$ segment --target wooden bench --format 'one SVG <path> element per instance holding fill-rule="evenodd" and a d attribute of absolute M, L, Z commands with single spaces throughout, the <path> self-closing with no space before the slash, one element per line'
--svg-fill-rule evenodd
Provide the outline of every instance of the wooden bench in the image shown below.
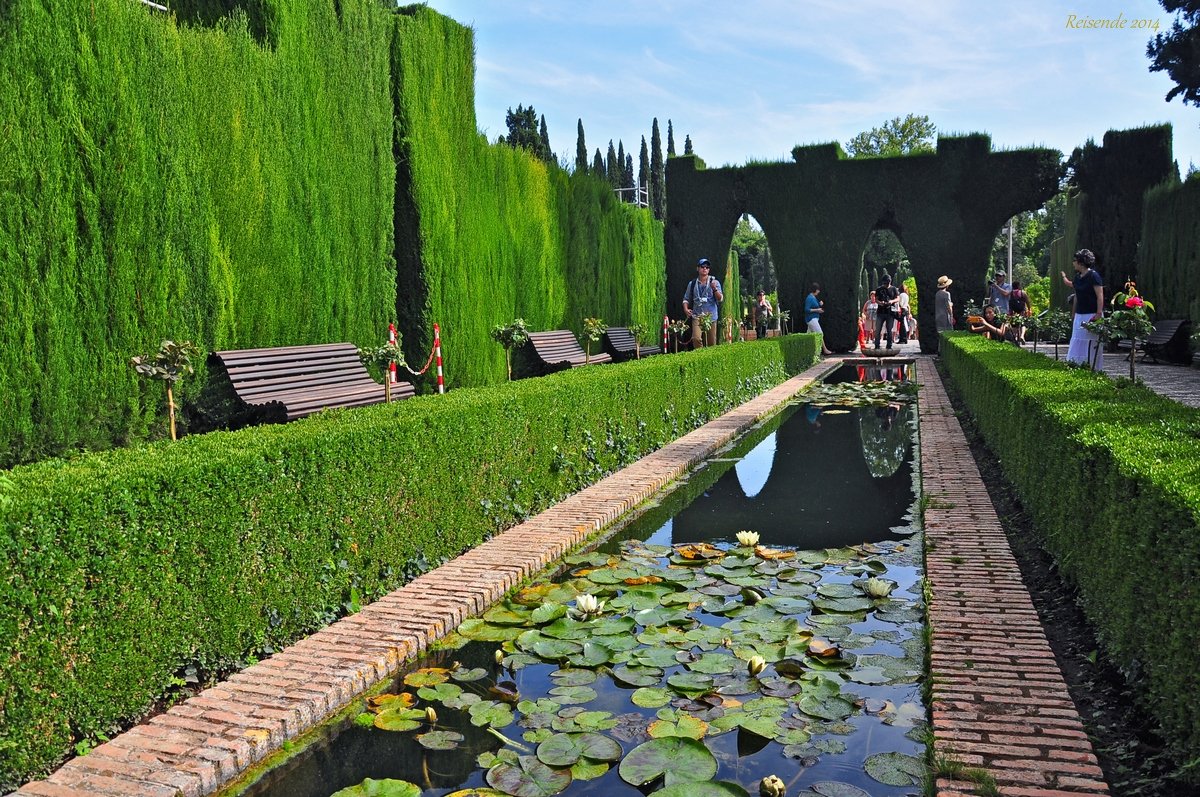
<path fill-rule="evenodd" d="M 209 354 L 209 368 L 227 374 L 238 399 L 248 405 L 271 411 L 265 421 L 292 421 L 328 408 L 367 406 L 385 401 L 385 388 L 371 377 L 360 360 L 357 347 L 350 343 L 218 351 Z M 407 398 L 416 394 L 412 383 L 400 382 L 392 386 L 392 399 Z"/>
<path fill-rule="evenodd" d="M 1136 350 L 1142 353 L 1142 362 L 1149 358 L 1155 363 L 1159 363 L 1159 356 L 1170 362 L 1187 363 L 1189 359 L 1188 339 L 1191 327 L 1190 321 L 1182 319 L 1156 320 L 1152 333 L 1143 341 L 1137 343 Z M 1134 349 L 1133 341 L 1125 339 L 1117 342 L 1117 347 L 1122 350 Z M 1135 352 L 1130 350 L 1130 357 L 1134 356 Z"/>
<path fill-rule="evenodd" d="M 635 359 L 638 355 L 637 344 L 631 331 L 626 327 L 609 327 L 602 339 L 604 350 L 609 353 L 614 361 L 619 362 Z M 661 347 L 656 345 L 640 345 L 640 355 L 644 357 L 663 353 Z"/>
<path fill-rule="evenodd" d="M 547 373 L 582 366 L 588 363 L 585 352 L 576 339 L 574 333 L 568 330 L 555 330 L 540 332 L 531 332 L 528 345 L 516 351 L 528 353 L 528 359 L 532 360 L 531 370 L 537 373 Z M 591 353 L 590 364 L 610 363 L 613 359 L 610 355 L 601 351 Z"/>

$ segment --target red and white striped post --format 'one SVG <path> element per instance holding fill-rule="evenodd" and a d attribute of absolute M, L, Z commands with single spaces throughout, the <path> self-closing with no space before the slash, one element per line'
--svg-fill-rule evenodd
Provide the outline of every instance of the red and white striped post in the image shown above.
<path fill-rule="evenodd" d="M 393 384 L 398 383 L 397 366 L 394 362 L 389 364 L 389 381 Z M 392 345 L 396 345 L 396 333 L 397 331 L 394 323 L 389 323 L 388 343 Z"/>
<path fill-rule="evenodd" d="M 434 348 L 436 361 L 438 393 L 443 395 L 445 391 L 444 383 L 443 366 L 441 348 L 440 327 L 436 322 L 433 326 L 435 335 L 434 338 Z"/>
<path fill-rule="evenodd" d="M 669 317 L 664 314 L 662 329 L 662 353 L 666 354 L 669 350 L 668 345 L 668 338 L 669 334 L 668 330 L 669 322 Z"/>

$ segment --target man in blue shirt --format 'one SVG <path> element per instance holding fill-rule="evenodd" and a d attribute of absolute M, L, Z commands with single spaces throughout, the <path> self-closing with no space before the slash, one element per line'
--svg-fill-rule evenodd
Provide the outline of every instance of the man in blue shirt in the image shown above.
<path fill-rule="evenodd" d="M 720 282 L 710 276 L 710 264 L 708 258 L 701 258 L 697 264 L 697 278 L 689 282 L 685 292 L 682 305 L 691 325 L 692 347 L 696 348 L 706 345 L 715 345 L 717 341 L 718 304 L 724 299 Z M 706 314 L 712 318 L 712 324 L 707 333 L 703 333 L 703 340 L 699 320 L 700 316 Z"/>
<path fill-rule="evenodd" d="M 1009 300 L 1012 290 L 1011 284 L 1005 281 L 1005 276 L 1003 272 L 996 272 L 992 280 L 989 284 L 989 294 L 990 302 L 996 309 L 998 313 L 1009 314 Z"/>
<path fill-rule="evenodd" d="M 818 297 L 821 290 L 819 283 L 814 282 L 811 286 L 810 292 L 805 301 L 805 319 L 808 332 L 822 335 L 822 355 L 828 355 L 832 353 L 824 344 L 823 333 L 819 320 L 824 311 L 822 302 Z"/>

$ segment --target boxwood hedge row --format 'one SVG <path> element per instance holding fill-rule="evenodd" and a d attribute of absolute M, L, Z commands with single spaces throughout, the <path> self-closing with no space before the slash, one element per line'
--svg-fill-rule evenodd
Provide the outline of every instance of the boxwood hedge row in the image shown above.
<path fill-rule="evenodd" d="M 357 604 L 401 585 L 417 572 L 455 555 L 760 392 L 815 361 L 816 336 L 796 336 L 577 370 L 486 389 L 466 389 L 358 410 L 328 412 L 293 424 L 223 432 L 15 468 L 0 507 L 0 648 L 0 792 L 56 764 L 76 741 L 109 733 L 140 714 L 193 671 L 202 680 L 310 633 Z"/>
<path fill-rule="evenodd" d="M 1015 485 L 1066 578 L 1078 587 L 1085 610 L 1110 656 L 1142 685 L 1138 692 L 1148 710 L 1157 718 L 1180 761 L 1200 756 L 1200 673 L 1194 663 L 1200 644 L 1200 596 L 1194 580 L 1200 569 L 1200 410 L 1186 407 L 1129 382 L 1069 368 L 1048 358 L 961 333 L 943 336 L 942 359 L 991 449 L 997 454 L 1006 477 Z"/>

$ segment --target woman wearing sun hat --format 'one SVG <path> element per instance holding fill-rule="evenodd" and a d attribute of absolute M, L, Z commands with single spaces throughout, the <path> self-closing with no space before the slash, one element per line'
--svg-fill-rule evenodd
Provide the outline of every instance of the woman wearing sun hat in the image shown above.
<path fill-rule="evenodd" d="M 948 289 L 953 282 L 948 276 L 943 275 L 938 278 L 937 283 L 938 290 L 935 295 L 934 310 L 936 328 L 938 332 L 953 330 L 953 306 Z"/>

